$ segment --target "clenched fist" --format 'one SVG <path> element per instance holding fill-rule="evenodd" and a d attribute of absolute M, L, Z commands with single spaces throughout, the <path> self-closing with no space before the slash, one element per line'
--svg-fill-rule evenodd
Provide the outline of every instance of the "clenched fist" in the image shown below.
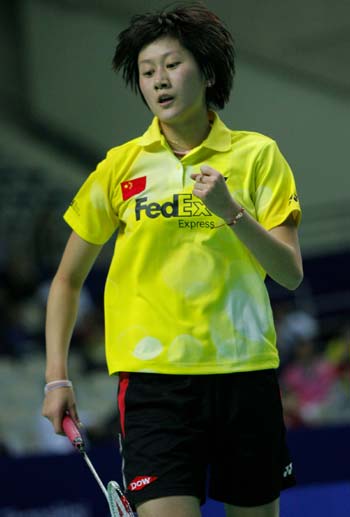
<path fill-rule="evenodd" d="M 227 187 L 224 176 L 221 173 L 209 166 L 204 165 L 200 167 L 201 173 L 192 174 L 191 177 L 195 182 L 193 190 L 193 194 L 202 200 L 209 210 L 225 220 L 230 221 L 235 215 L 239 211 L 240 207 L 233 199 Z"/>

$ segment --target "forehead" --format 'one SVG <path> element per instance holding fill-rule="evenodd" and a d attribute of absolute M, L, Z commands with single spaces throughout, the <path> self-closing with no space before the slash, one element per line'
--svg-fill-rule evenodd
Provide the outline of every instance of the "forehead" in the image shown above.
<path fill-rule="evenodd" d="M 148 61 L 155 61 L 162 58 L 175 53 L 180 54 L 188 53 L 187 49 L 185 49 L 177 38 L 169 36 L 164 36 L 144 46 L 139 53 L 138 58 L 138 63 L 141 64 Z"/>

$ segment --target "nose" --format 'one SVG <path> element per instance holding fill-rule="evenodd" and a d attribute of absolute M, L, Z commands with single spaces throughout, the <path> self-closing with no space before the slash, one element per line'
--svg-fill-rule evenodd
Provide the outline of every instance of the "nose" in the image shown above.
<path fill-rule="evenodd" d="M 161 69 L 162 70 L 159 70 L 155 76 L 154 87 L 157 90 L 168 88 L 170 85 L 169 79 L 167 75 L 165 70 Z"/>

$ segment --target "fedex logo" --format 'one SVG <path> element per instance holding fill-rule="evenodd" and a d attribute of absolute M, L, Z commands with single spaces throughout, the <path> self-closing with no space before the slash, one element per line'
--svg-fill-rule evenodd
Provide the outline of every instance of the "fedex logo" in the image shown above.
<path fill-rule="evenodd" d="M 161 215 L 166 218 L 177 217 L 206 216 L 211 216 L 212 214 L 208 209 L 201 201 L 193 199 L 192 194 L 173 194 L 173 201 L 168 201 L 162 204 L 155 202 L 148 203 L 148 198 L 144 197 L 136 199 L 136 204 L 135 208 L 136 220 L 140 220 L 142 212 L 144 212 L 146 216 L 153 219 L 158 217 Z"/>

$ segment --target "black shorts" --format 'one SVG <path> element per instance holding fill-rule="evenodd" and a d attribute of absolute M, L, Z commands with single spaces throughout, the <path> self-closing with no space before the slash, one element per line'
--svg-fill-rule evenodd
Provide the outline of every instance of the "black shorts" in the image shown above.
<path fill-rule="evenodd" d="M 193 495 L 204 503 L 207 491 L 211 498 L 229 504 L 248 507 L 266 504 L 278 498 L 281 490 L 295 484 L 292 465 L 285 441 L 285 433 L 279 387 L 274 369 L 254 372 L 211 375 L 171 375 L 140 373 L 121 373 L 118 392 L 119 428 L 124 481 L 127 497 L 134 506 L 151 499 L 174 495 Z"/>

